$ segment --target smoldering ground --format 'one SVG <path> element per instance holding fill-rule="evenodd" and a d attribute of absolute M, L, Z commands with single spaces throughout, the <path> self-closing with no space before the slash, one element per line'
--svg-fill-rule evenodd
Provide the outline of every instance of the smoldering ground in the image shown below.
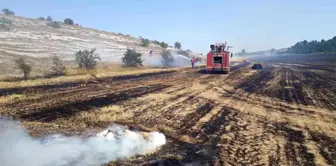
<path fill-rule="evenodd" d="M 152 152 L 167 142 L 163 134 L 156 132 L 147 133 L 146 137 L 141 134 L 129 130 L 125 130 L 125 127 L 117 125 L 112 125 L 105 130 L 98 134 L 85 138 L 78 136 L 67 137 L 59 134 L 47 136 L 42 138 L 31 137 L 18 121 L 13 121 L 9 119 L 0 118 L 0 163 L 4 166 L 17 166 L 21 165 L 30 166 L 68 166 L 101 165 L 118 159 L 130 157 L 139 154 L 144 154 Z"/>

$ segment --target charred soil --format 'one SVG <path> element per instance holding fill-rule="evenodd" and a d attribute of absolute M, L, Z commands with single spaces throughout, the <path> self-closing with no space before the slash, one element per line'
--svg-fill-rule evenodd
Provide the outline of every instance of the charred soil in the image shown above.
<path fill-rule="evenodd" d="M 307 62 L 303 64 L 279 63 L 272 61 L 261 70 L 250 70 L 251 64 L 240 64 L 234 67 L 230 74 L 205 74 L 202 69 L 185 69 L 174 72 L 167 72 L 134 76 L 107 78 L 85 82 L 35 87 L 14 88 L 10 89 L 0 88 L 0 116 L 7 116 L 22 120 L 33 136 L 56 132 L 77 134 L 87 129 L 100 128 L 111 123 L 117 123 L 124 124 L 147 131 L 161 131 L 166 135 L 168 142 L 156 152 L 145 156 L 135 156 L 131 158 L 112 161 L 106 165 L 184 165 L 188 164 L 201 165 L 335 165 L 336 121 L 336 75 L 332 73 L 336 65 L 319 65 Z"/>

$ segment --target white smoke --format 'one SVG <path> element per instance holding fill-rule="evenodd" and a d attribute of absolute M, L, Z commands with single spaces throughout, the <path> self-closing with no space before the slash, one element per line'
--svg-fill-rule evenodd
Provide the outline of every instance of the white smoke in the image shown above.
<path fill-rule="evenodd" d="M 5 166 L 67 166 L 69 165 L 74 166 L 101 165 L 118 159 L 130 157 L 139 154 L 144 154 L 152 152 L 167 142 L 163 134 L 156 132 L 147 133 L 147 137 L 142 134 L 125 129 L 124 127 L 115 125 L 110 127 L 106 130 L 91 137 L 84 138 L 78 136 L 68 137 L 61 135 L 54 135 L 41 138 L 37 138 L 31 137 L 25 129 L 21 127 L 19 122 L 9 120 L 0 118 L 0 165 Z"/>
<path fill-rule="evenodd" d="M 174 58 L 174 60 L 172 64 L 171 63 L 171 67 L 186 67 L 190 66 L 191 68 L 191 58 L 187 57 L 183 55 L 177 54 L 172 54 L 172 55 Z M 147 55 L 143 56 L 143 60 L 144 58 L 143 64 L 147 66 L 158 67 L 164 67 L 164 65 L 162 63 L 162 59 L 161 55 L 154 55 L 150 56 Z"/>

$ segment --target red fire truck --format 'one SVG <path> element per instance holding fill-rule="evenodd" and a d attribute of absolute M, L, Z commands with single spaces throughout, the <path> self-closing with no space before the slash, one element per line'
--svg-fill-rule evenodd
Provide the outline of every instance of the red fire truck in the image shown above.
<path fill-rule="evenodd" d="M 206 69 L 208 73 L 216 72 L 220 71 L 218 72 L 230 73 L 230 57 L 234 56 L 232 52 L 231 54 L 228 50 L 228 49 L 233 47 L 229 46 L 226 46 L 227 43 L 226 42 L 224 43 L 219 43 L 210 45 L 210 52 L 207 54 Z"/>

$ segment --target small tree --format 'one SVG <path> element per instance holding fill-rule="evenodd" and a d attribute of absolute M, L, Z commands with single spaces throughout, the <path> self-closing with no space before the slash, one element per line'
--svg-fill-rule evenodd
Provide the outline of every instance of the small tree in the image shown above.
<path fill-rule="evenodd" d="M 81 50 L 75 53 L 76 58 L 75 58 L 80 68 L 91 69 L 92 69 L 96 68 L 97 62 L 98 64 L 97 60 L 101 60 L 98 53 L 96 53 L 96 49 L 94 48 L 90 50 L 85 50 L 83 51 Z"/>
<path fill-rule="evenodd" d="M 181 47 L 181 43 L 177 42 L 175 42 L 174 47 L 174 48 L 179 49 L 181 49 L 182 45 Z"/>
<path fill-rule="evenodd" d="M 10 30 L 10 26 L 12 25 L 12 20 L 7 19 L 4 17 L 3 16 L 0 20 L 0 30 L 6 30 L 6 31 Z"/>
<path fill-rule="evenodd" d="M 161 42 L 160 45 L 162 48 L 168 48 L 169 45 L 167 43 L 163 42 Z"/>
<path fill-rule="evenodd" d="M 242 49 L 241 54 L 242 55 L 246 54 L 246 50 L 244 49 Z"/>
<path fill-rule="evenodd" d="M 60 22 L 59 24 L 57 21 L 49 21 L 51 22 L 47 22 L 46 25 L 51 27 L 54 28 L 61 28 Z"/>
<path fill-rule="evenodd" d="M 15 15 L 15 12 L 12 11 L 6 8 L 2 9 L 2 12 L 6 15 Z"/>
<path fill-rule="evenodd" d="M 53 64 L 52 69 L 54 73 L 54 75 L 64 75 L 65 73 L 66 68 L 63 64 L 63 63 L 59 57 L 58 56 L 54 56 L 52 62 L 53 60 Z"/>
<path fill-rule="evenodd" d="M 161 52 L 162 60 L 162 64 L 166 67 L 170 67 L 173 62 L 174 62 L 174 58 L 169 50 L 164 50 Z"/>
<path fill-rule="evenodd" d="M 72 19 L 68 18 L 64 19 L 64 24 L 70 25 L 74 25 L 74 21 Z"/>
<path fill-rule="evenodd" d="M 139 64 L 139 66 L 143 66 L 142 64 L 143 60 L 141 58 L 142 54 L 135 51 L 136 50 L 127 49 L 126 54 L 125 52 L 123 59 L 122 57 L 122 62 L 125 66 L 130 67 L 137 67 Z"/>
<path fill-rule="evenodd" d="M 41 17 L 37 18 L 37 20 L 45 20 L 45 18 L 44 17 Z"/>
<path fill-rule="evenodd" d="M 22 58 L 20 58 L 17 60 L 15 62 L 19 69 L 22 70 L 22 71 L 24 75 L 24 79 L 28 79 L 30 73 L 32 69 L 30 65 L 25 62 L 24 58 L 20 57 Z"/>
<path fill-rule="evenodd" d="M 148 39 L 141 38 L 141 46 L 144 47 L 148 47 L 150 43 L 150 40 Z"/>
<path fill-rule="evenodd" d="M 49 15 L 47 18 L 47 21 L 52 21 L 53 20 Z"/>
<path fill-rule="evenodd" d="M 180 50 L 176 53 L 183 55 L 187 57 L 189 57 L 189 52 L 188 51 Z"/>

